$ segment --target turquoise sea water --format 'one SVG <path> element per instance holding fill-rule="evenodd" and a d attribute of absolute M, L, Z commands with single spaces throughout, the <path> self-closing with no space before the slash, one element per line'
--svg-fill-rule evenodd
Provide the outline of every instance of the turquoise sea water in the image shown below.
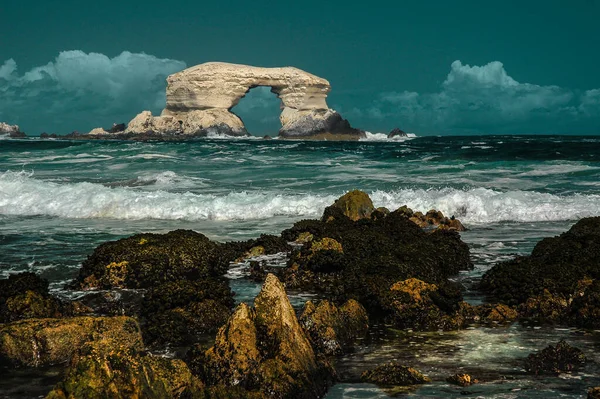
<path fill-rule="evenodd" d="M 299 219 L 319 217 L 324 208 L 349 189 L 361 189 L 369 193 L 376 205 L 394 209 L 405 204 L 421 212 L 434 208 L 457 217 L 470 229 L 461 236 L 470 246 L 476 270 L 456 277 L 467 289 L 466 298 L 474 303 L 483 299 L 469 287 L 494 263 L 518 254 L 527 254 L 542 237 L 560 234 L 582 217 L 600 215 L 600 137 L 540 136 L 419 137 L 388 142 L 383 135 L 370 135 L 367 142 L 297 142 L 255 139 L 224 140 L 215 138 L 182 143 L 158 143 L 40 140 L 0 140 L 0 278 L 19 271 L 34 270 L 51 281 L 51 288 L 61 295 L 69 294 L 61 288 L 77 271 L 82 260 L 100 243 L 141 232 L 164 232 L 178 228 L 194 229 L 216 240 L 235 240 L 255 237 L 262 233 L 278 233 Z M 408 334 L 379 328 L 353 353 L 338 360 L 338 370 L 346 382 L 338 385 L 328 394 L 328 398 L 376 398 L 386 394 L 375 387 L 354 383 L 362 370 L 390 359 L 402 360 L 440 381 L 448 375 L 467 370 L 486 382 L 468 389 L 457 389 L 439 381 L 409 394 L 419 397 L 461 396 L 461 390 L 470 392 L 475 397 L 584 397 L 587 386 L 600 385 L 596 351 L 600 341 L 594 332 L 515 325 L 509 328 L 468 330 L 451 333 Z M 562 336 L 585 349 L 592 361 L 584 372 L 565 378 L 533 378 L 524 374 L 519 361 L 529 353 L 556 342 Z M 251 300 L 260 287 L 239 278 L 243 273 L 234 268 L 230 274 L 238 300 Z M 294 303 L 300 305 L 307 296 L 294 295 Z"/>

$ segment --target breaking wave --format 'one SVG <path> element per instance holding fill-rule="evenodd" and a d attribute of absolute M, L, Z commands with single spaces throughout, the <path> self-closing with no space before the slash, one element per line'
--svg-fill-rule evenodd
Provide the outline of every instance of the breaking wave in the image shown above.
<path fill-rule="evenodd" d="M 170 192 L 163 189 L 151 191 L 134 187 L 116 186 L 85 182 L 79 183 L 52 182 L 34 178 L 32 173 L 8 171 L 0 175 L 0 215 L 43 215 L 66 218 L 162 219 L 175 220 L 252 220 L 283 216 L 297 219 L 305 217 L 318 217 L 342 192 L 334 194 L 318 194 L 286 193 L 270 191 L 242 191 L 223 194 L 200 194 L 188 192 Z M 574 220 L 584 217 L 600 215 L 600 195 L 556 195 L 532 191 L 502 191 L 483 188 L 466 189 L 445 188 L 441 189 L 404 189 L 393 191 L 374 191 L 369 193 L 376 207 L 383 206 L 393 210 L 403 205 L 424 212 L 430 209 L 436 209 L 459 218 L 465 223 L 472 225 L 504 221 L 524 222 Z M 175 177 L 170 173 L 164 173 L 155 178 L 169 181 Z"/>

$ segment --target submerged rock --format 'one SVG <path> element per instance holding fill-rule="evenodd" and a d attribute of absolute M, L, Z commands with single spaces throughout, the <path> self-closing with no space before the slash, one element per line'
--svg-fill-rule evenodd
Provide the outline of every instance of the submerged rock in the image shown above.
<path fill-rule="evenodd" d="M 0 326 L 0 356 L 16 366 L 31 366 L 36 367 L 64 363 L 69 361 L 76 350 L 88 341 L 102 341 L 106 347 L 114 349 L 124 347 L 138 349 L 142 349 L 143 345 L 139 327 L 136 320 L 128 317 L 76 317 L 60 319 L 33 319 L 18 321 Z"/>
<path fill-rule="evenodd" d="M 566 341 L 562 340 L 555 346 L 550 345 L 539 353 L 529 355 L 525 362 L 525 369 L 529 372 L 537 374 L 544 373 L 551 373 L 555 374 L 564 373 L 568 373 L 576 371 L 584 365 L 586 361 L 586 357 L 582 351 L 569 345 Z"/>
<path fill-rule="evenodd" d="M 452 384 L 457 385 L 464 387 L 467 387 L 473 384 L 479 383 L 478 382 L 478 380 L 473 378 L 468 374 L 456 374 L 451 376 L 446 379 L 447 382 Z"/>
<path fill-rule="evenodd" d="M 407 137 L 407 134 L 402 130 L 398 128 L 393 128 L 387 136 L 388 138 L 401 137 Z"/>
<path fill-rule="evenodd" d="M 310 301 L 306 302 L 300 320 L 302 326 L 309 336 L 316 350 L 328 356 L 341 354 L 353 344 L 354 340 L 365 336 L 368 330 L 368 316 L 365 309 L 356 300 L 350 300 L 338 308 L 327 300 L 323 300 L 316 305 Z"/>
<path fill-rule="evenodd" d="M 361 376 L 361 379 L 365 382 L 373 383 L 382 386 L 403 386 L 429 383 L 431 380 L 420 372 L 413 368 L 401 365 L 395 362 L 391 362 L 380 366 L 372 370 L 365 371 Z"/>
<path fill-rule="evenodd" d="M 204 356 L 206 380 L 216 386 L 234 387 L 238 386 L 250 391 L 258 392 L 266 397 L 287 398 L 319 398 L 325 393 L 333 378 L 333 372 L 329 366 L 317 357 L 306 334 L 301 327 L 282 285 L 274 275 L 270 274 L 255 301 L 254 310 L 244 303 L 240 304 L 225 326 L 219 330 L 214 346 L 207 351 Z"/>

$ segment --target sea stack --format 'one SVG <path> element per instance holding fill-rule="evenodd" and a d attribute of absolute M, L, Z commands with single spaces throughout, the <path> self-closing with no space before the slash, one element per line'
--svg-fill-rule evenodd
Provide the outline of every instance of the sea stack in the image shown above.
<path fill-rule="evenodd" d="M 7 136 L 13 138 L 21 138 L 26 137 L 25 133 L 21 132 L 19 126 L 17 125 L 10 125 L 4 122 L 0 122 L 0 136 Z"/>
<path fill-rule="evenodd" d="M 314 139 L 357 140 L 365 135 L 363 131 L 354 128 L 337 112 L 327 107 L 326 98 L 331 88 L 327 80 L 293 67 L 266 68 L 218 62 L 209 62 L 192 67 L 167 77 L 166 106 L 160 116 L 153 116 L 150 111 L 143 111 L 130 121 L 124 132 L 117 135 L 142 135 L 147 134 L 189 137 L 198 136 L 205 136 L 211 133 L 233 136 L 247 136 L 248 133 L 242 120 L 231 111 L 252 88 L 260 86 L 270 87 L 272 92 L 281 100 L 281 110 L 280 121 L 282 125 L 278 135 L 282 138 L 293 139 Z M 95 129 L 91 133 L 95 135 L 105 134 L 103 130 Z"/>

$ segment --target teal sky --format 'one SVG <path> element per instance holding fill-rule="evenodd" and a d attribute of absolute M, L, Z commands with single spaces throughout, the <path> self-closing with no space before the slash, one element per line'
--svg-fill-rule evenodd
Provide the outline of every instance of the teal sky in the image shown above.
<path fill-rule="evenodd" d="M 222 61 L 264 66 L 295 66 L 328 79 L 333 87 L 327 102 L 358 127 L 372 131 L 387 131 L 396 126 L 420 134 L 523 133 L 600 133 L 600 4 L 597 0 L 484 2 L 478 1 L 379 2 L 363 3 L 310 1 L 284 2 L 225 0 L 210 2 L 107 1 L 91 2 L 63 0 L 59 3 L 34 0 L 27 2 L 3 2 L 0 9 L 0 120 L 20 124 L 24 131 L 36 135 L 43 131 L 69 132 L 128 120 L 144 108 L 160 112 L 165 76 L 185 67 L 208 61 Z M 242 101 L 237 110 L 256 135 L 277 130 L 277 100 L 266 91 L 255 90 Z"/>

